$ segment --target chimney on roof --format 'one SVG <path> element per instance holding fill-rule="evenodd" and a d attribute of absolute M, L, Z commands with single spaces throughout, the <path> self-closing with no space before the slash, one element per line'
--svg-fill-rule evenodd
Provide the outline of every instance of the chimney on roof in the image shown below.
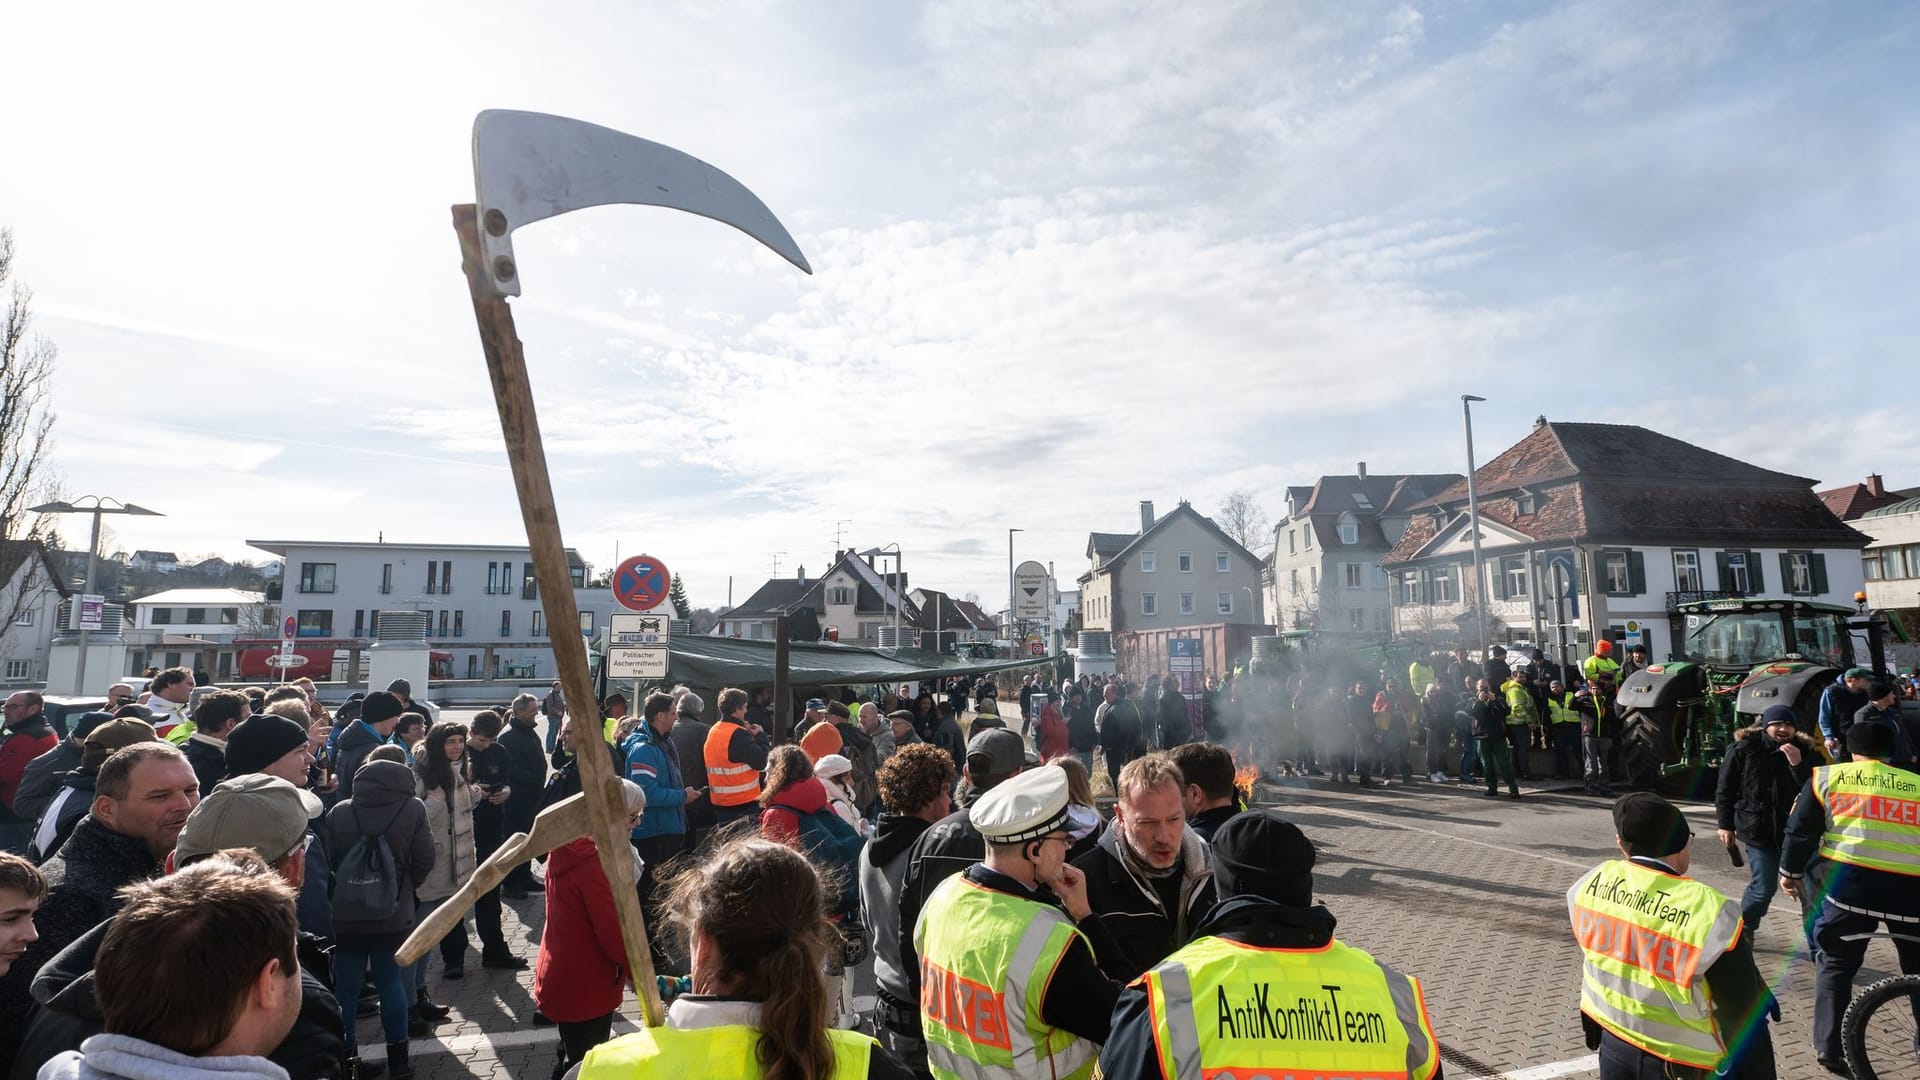
<path fill-rule="evenodd" d="M 1876 472 L 1867 476 L 1865 485 L 1869 494 L 1879 498 L 1888 495 L 1882 476 Z"/>
<path fill-rule="evenodd" d="M 1140 500 L 1141 534 L 1151 529 L 1155 520 L 1154 505 L 1151 500 Z"/>
<path fill-rule="evenodd" d="M 1367 467 L 1366 462 L 1362 461 L 1357 463 L 1357 477 L 1362 480 L 1367 479 Z"/>
<path fill-rule="evenodd" d="M 804 564 L 800 564 L 797 569 L 796 580 L 802 582 L 806 581 Z"/>
<path fill-rule="evenodd" d="M 1549 423 L 1543 413 L 1537 416 L 1534 425 L 1536 429 Z"/>

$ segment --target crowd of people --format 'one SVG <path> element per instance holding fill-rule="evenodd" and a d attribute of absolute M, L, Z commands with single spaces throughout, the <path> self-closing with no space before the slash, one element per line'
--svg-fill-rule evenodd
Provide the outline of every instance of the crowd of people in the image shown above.
<path fill-rule="evenodd" d="M 0 854 L 0 1077 L 410 1077 L 410 1043 L 449 1019 L 428 978 L 464 979 L 473 927 L 482 968 L 525 970 L 503 933 L 502 902 L 544 894 L 529 1019 L 558 1028 L 557 1078 L 708 1073 L 722 1060 L 740 1076 L 1175 1077 L 1282 1068 L 1435 1078 L 1444 1071 L 1420 983 L 1334 936 L 1334 915 L 1313 900 L 1314 845 L 1279 812 L 1248 807 L 1237 757 L 1262 751 L 1296 772 L 1411 778 L 1412 731 L 1423 726 L 1433 773 L 1515 787 L 1514 761 L 1546 761 L 1604 794 L 1612 689 L 1626 674 L 1603 649 L 1566 676 L 1536 653 L 1516 664 L 1495 648 L 1483 665 L 1445 656 L 1327 686 L 1314 679 L 1025 678 L 1005 716 L 989 679 L 806 700 L 779 741 L 769 693 L 723 688 L 708 701 L 686 687 L 597 702 L 591 729 L 556 688 L 462 720 L 442 719 L 402 681 L 326 710 L 309 684 L 196 692 L 191 672 L 167 672 L 57 733 L 31 693 L 9 697 L 0 778 L 10 854 Z M 1752 962 L 1752 935 L 1779 890 L 1801 901 L 1818 983 L 1814 1037 L 1822 1064 L 1841 1073 L 1837 1023 L 1875 925 L 1920 922 L 1920 842 L 1910 736 L 1885 688 L 1851 671 L 1823 700 L 1819 743 L 1781 706 L 1736 738 L 1720 777 L 1720 841 L 1746 845 L 1754 882 L 1737 902 L 1688 877 L 1691 832 L 1674 806 L 1644 791 L 1613 802 L 1619 854 L 1573 884 L 1568 909 L 1582 959 L 1581 1015 L 1605 1076 L 1773 1076 L 1769 991 Z M 602 747 L 617 765 L 636 877 L 609 883 L 591 836 L 514 867 L 413 964 L 399 963 L 400 946 L 544 808 L 581 791 L 578 755 Z M 666 1026 L 614 1037 L 614 1020 L 632 987 L 614 890 L 636 890 L 667 1009 Z M 1342 704 L 1260 733 L 1243 722 L 1262 694 Z M 1636 945 L 1648 932 L 1692 951 L 1685 971 Z M 870 963 L 877 993 L 870 1013 L 855 1008 L 852 973 Z M 382 1031 L 384 1065 L 358 1052 L 361 1017 Z M 1096 796 L 1095 765 L 1112 788 L 1109 813 Z M 1920 971 L 1920 948 L 1900 945 L 1903 967 Z"/>

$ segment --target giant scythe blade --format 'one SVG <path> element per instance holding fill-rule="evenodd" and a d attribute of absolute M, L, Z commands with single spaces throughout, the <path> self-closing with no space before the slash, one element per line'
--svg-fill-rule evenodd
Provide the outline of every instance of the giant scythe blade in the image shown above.
<path fill-rule="evenodd" d="M 758 197 L 724 171 L 671 147 L 577 119 L 527 111 L 487 110 L 477 116 L 472 134 L 478 212 L 492 286 L 497 295 L 520 295 L 511 232 L 525 225 L 586 207 L 625 203 L 667 207 L 710 218 L 744 232 L 809 274 L 810 265 L 784 226 Z"/>

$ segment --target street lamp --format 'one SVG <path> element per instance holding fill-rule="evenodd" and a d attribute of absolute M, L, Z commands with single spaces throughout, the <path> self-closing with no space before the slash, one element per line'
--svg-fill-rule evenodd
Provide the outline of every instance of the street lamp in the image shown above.
<path fill-rule="evenodd" d="M 895 568 L 893 576 L 895 649 L 902 647 L 901 634 L 902 601 L 904 594 L 903 556 L 898 542 L 892 542 L 885 546 L 872 549 L 869 554 L 877 556 L 891 549 L 895 557 Z"/>
<path fill-rule="evenodd" d="M 1015 590 L 1014 567 L 1014 534 L 1025 530 L 1020 528 L 1008 528 L 1008 589 L 1007 632 L 1009 647 L 1009 658 L 1015 657 L 1015 631 L 1014 596 Z"/>
<path fill-rule="evenodd" d="M 1471 418 L 1471 403 L 1484 402 L 1485 398 L 1463 393 L 1462 399 L 1467 459 L 1467 480 L 1472 552 L 1474 565 L 1476 634 L 1482 650 L 1488 649 L 1486 636 L 1484 571 L 1481 552 L 1480 529 L 1477 505 L 1477 492 Z"/>
<path fill-rule="evenodd" d="M 89 513 L 93 516 L 87 566 L 82 595 L 93 595 L 102 516 L 106 514 L 122 514 L 136 516 L 165 516 L 159 512 L 110 498 L 97 496 L 85 496 L 73 501 L 60 500 L 29 508 L 27 512 L 47 514 Z M 83 694 L 88 652 L 88 629 L 82 623 L 79 628 L 79 649 L 73 693 L 78 696 Z M 90 499 L 92 506 L 80 505 Z M 70 605 L 70 615 L 78 610 Z"/>

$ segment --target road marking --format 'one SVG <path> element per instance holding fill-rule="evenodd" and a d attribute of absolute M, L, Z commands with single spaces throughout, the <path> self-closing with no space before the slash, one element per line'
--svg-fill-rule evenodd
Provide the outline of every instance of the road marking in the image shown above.
<path fill-rule="evenodd" d="M 1581 862 L 1533 852 L 1517 850 L 1512 847 L 1407 824 L 1388 815 L 1376 816 L 1319 803 L 1302 802 L 1295 804 L 1310 812 L 1323 812 L 1376 824 L 1384 824 L 1422 834 L 1469 844 L 1508 854 L 1532 858 L 1583 871 L 1592 868 L 1592 862 Z"/>
<path fill-rule="evenodd" d="M 1595 1053 L 1580 1058 L 1528 1067 L 1484 1077 L 1468 1077 L 1464 1080 L 1550 1080 L 1596 1070 L 1599 1062 Z"/>

